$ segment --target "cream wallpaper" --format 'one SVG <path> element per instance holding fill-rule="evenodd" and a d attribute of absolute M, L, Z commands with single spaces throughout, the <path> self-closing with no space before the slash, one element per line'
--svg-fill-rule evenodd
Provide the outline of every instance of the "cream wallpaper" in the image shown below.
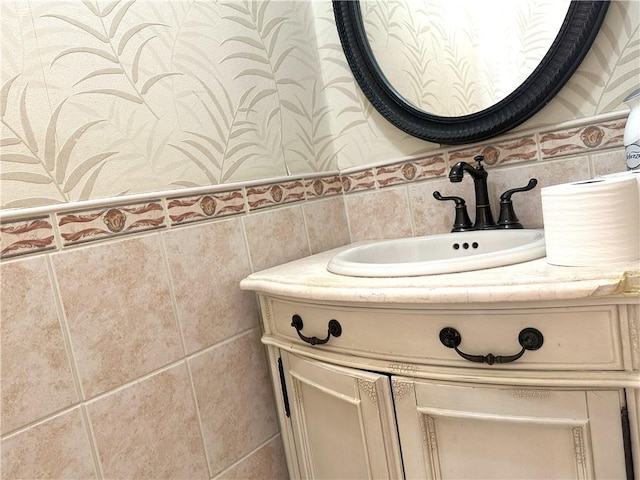
<path fill-rule="evenodd" d="M 2 208 L 18 208 L 316 172 L 343 169 L 419 155 L 439 147 L 406 135 L 382 119 L 361 94 L 349 70 L 338 39 L 330 0 L 227 0 L 0 0 L 2 57 L 0 112 L 2 119 L 0 182 Z M 554 101 L 522 127 L 548 125 L 624 108 L 622 98 L 637 86 L 640 73 L 638 29 L 640 22 L 640 3 L 614 1 L 595 46 L 577 73 Z"/>
<path fill-rule="evenodd" d="M 314 19 L 309 2 L 281 1 L 250 2 L 246 1 L 125 0 L 117 1 L 75 0 L 2 0 L 2 176 L 3 204 L 8 207 L 38 205 L 173 188 L 208 185 L 248 179 L 282 176 L 290 172 L 311 172 L 336 168 L 314 34 Z"/>

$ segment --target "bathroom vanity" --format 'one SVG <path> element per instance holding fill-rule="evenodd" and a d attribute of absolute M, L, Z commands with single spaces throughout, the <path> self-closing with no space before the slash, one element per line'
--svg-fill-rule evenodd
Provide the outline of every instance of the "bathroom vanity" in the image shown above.
<path fill-rule="evenodd" d="M 462 273 L 398 278 L 359 278 L 332 274 L 325 269 L 336 249 L 253 274 L 241 282 L 241 287 L 258 293 L 264 329 L 262 340 L 267 346 L 287 462 L 291 478 L 363 478 L 506 478 L 510 479 L 591 478 L 621 479 L 640 474 L 639 414 L 640 410 L 640 275 L 638 263 L 598 268 L 553 267 L 541 259 L 509 266 Z"/>

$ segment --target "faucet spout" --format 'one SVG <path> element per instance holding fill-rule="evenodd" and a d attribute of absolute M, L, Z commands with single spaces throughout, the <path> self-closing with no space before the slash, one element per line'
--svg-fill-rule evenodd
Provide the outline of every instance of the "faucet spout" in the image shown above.
<path fill-rule="evenodd" d="M 493 218 L 490 205 L 487 182 L 488 172 L 482 167 L 483 156 L 477 156 L 473 158 L 478 164 L 475 168 L 467 163 L 462 161 L 455 164 L 451 169 L 449 173 L 449 180 L 454 183 L 461 182 L 466 171 L 474 180 L 476 208 L 476 216 L 474 225 L 474 229 L 478 230 L 493 229 L 498 228 Z"/>
<path fill-rule="evenodd" d="M 487 176 L 488 176 L 486 171 L 481 165 L 475 168 L 466 162 L 462 161 L 455 164 L 451 169 L 449 173 L 449 180 L 454 183 L 457 183 L 462 181 L 465 171 L 475 180 L 486 180 Z"/>

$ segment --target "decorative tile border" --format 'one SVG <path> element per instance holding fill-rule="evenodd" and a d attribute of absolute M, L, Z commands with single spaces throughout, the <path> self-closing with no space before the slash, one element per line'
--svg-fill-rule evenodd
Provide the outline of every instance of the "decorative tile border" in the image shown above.
<path fill-rule="evenodd" d="M 70 213 L 57 216 L 63 246 L 67 246 L 94 240 L 99 240 L 164 227 L 165 219 L 163 207 L 159 200 L 135 205 L 109 207 L 77 213 Z"/>
<path fill-rule="evenodd" d="M 375 188 L 376 184 L 374 170 L 372 169 L 366 169 L 366 170 L 350 174 L 342 177 L 342 185 L 344 193 L 351 193 L 356 191 Z"/>
<path fill-rule="evenodd" d="M 622 146 L 626 119 L 606 122 L 569 129 L 545 133 L 540 134 L 541 153 L 543 158 L 552 158 L 566 155 L 582 153 L 589 151 Z"/>
<path fill-rule="evenodd" d="M 168 215 L 172 225 L 177 225 L 242 213 L 246 212 L 244 197 L 243 193 L 241 189 L 228 191 L 229 192 L 214 193 L 195 196 L 179 197 L 175 197 L 167 199 L 167 205 Z"/>
<path fill-rule="evenodd" d="M 446 175 L 447 164 L 462 161 L 473 161 L 473 155 L 484 154 L 486 166 L 494 167 L 621 147 L 626 119 L 610 116 L 604 120 L 537 134 L 514 136 L 495 143 L 471 146 L 460 149 L 435 152 L 429 157 L 402 161 L 376 167 L 368 167 L 341 175 L 336 174 L 291 180 L 281 179 L 257 185 L 238 186 L 222 192 L 219 185 L 180 194 L 180 191 L 157 193 L 158 198 L 122 205 L 122 198 L 91 202 L 92 207 L 71 210 L 69 205 L 56 206 L 47 211 L 25 212 L 23 218 L 13 215 L 0 223 L 0 255 L 2 259 L 42 252 L 145 231 L 178 227 L 200 221 L 210 221 L 232 215 L 245 214 L 285 204 L 410 183 Z M 57 224 L 57 230 L 52 219 L 52 214 Z"/>
<path fill-rule="evenodd" d="M 475 156 L 480 155 L 484 156 L 484 166 L 498 166 L 535 160 L 537 156 L 537 144 L 534 136 L 526 136 L 493 144 L 460 150 L 450 153 L 449 157 L 450 165 L 461 161 L 465 161 L 473 164 Z"/>
<path fill-rule="evenodd" d="M 338 175 L 331 176 L 323 177 L 305 180 L 305 185 L 307 198 L 318 198 L 342 194 L 343 190 L 342 178 Z"/>
<path fill-rule="evenodd" d="M 268 185 L 246 188 L 247 203 L 250 210 L 256 210 L 280 204 L 284 204 L 305 199 L 305 185 L 302 179 L 294 181 Z"/>
<path fill-rule="evenodd" d="M 446 163 L 444 157 L 444 153 L 416 161 L 414 164 L 416 168 L 415 178 L 409 180 L 421 180 L 429 178 L 433 178 L 445 175 L 446 171 Z"/>
<path fill-rule="evenodd" d="M 379 187 L 383 187 L 390 186 L 407 182 L 407 180 L 411 180 L 415 177 L 416 169 L 413 163 L 408 162 L 408 163 L 379 167 L 375 169 L 375 175 Z"/>
<path fill-rule="evenodd" d="M 54 231 L 50 216 L 45 217 L 9 222 L 0 224 L 0 258 L 6 258 L 21 255 L 42 252 L 56 248 Z"/>
<path fill-rule="evenodd" d="M 428 158 L 375 168 L 375 176 L 379 187 L 383 187 L 395 185 L 403 183 L 432 178 L 444 175 L 446 169 L 444 155 L 437 155 Z"/>

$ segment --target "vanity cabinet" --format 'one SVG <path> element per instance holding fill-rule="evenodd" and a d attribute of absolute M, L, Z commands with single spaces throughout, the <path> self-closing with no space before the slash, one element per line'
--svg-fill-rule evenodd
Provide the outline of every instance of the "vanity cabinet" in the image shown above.
<path fill-rule="evenodd" d="M 292 478 L 523 479 L 614 479 L 639 478 L 640 332 L 637 274 L 625 269 L 619 276 L 595 272 L 580 272 L 554 269 L 538 262 L 496 269 L 490 274 L 437 276 L 408 279 L 357 279 L 330 275 L 323 270 L 327 256 L 320 255 L 254 274 L 242 282 L 242 288 L 258 292 L 264 331 L 262 341 L 267 346 L 287 463 Z M 543 337 L 542 345 L 530 350 L 519 344 L 519 336 L 529 329 L 536 329 Z M 494 289 L 504 288 L 504 275 L 530 274 L 497 298 L 487 275 L 495 274 Z M 444 329 L 454 328 L 461 337 L 455 350 L 441 335 Z M 570 289 L 561 276 L 572 275 Z M 596 290 L 589 276 L 599 278 Z M 477 301 L 487 292 L 490 301 Z"/>
<path fill-rule="evenodd" d="M 403 478 L 393 402 L 389 381 L 386 375 L 341 367 L 326 363 L 318 362 L 285 352 L 277 352 L 282 363 L 282 384 L 288 396 L 288 401 L 283 399 L 281 417 L 289 415 L 295 451 L 295 464 L 293 471 L 302 478 L 344 479 L 367 478 Z"/>
<path fill-rule="evenodd" d="M 620 414 L 624 401 L 623 392 L 619 390 L 580 390 L 485 386 L 393 378 L 398 426 L 404 458 L 406 477 L 414 479 L 440 478 L 485 479 L 492 478 L 517 479 L 588 479 L 595 478 L 610 479 L 626 477 L 622 424 Z"/>

